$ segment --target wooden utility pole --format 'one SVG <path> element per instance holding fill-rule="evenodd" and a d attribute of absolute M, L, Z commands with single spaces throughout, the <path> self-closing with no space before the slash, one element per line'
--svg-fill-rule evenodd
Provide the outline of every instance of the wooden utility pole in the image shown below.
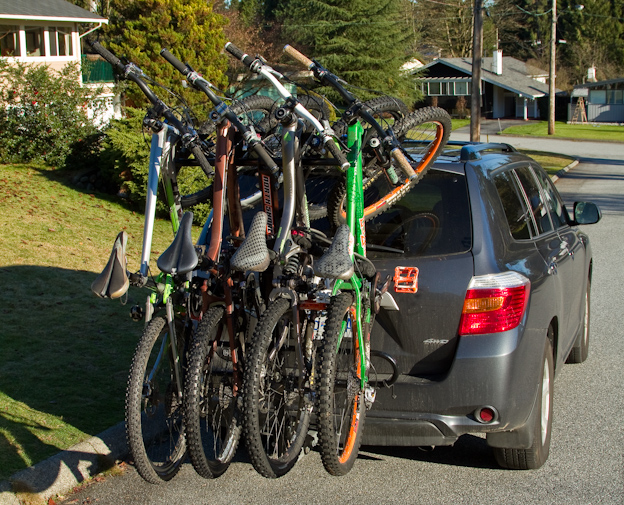
<path fill-rule="evenodd" d="M 480 141 L 481 94 L 481 77 L 482 57 L 483 35 L 483 4 L 482 0 L 474 0 L 473 23 L 473 40 L 472 63 L 472 76 L 471 107 L 470 140 L 474 142 Z"/>
<path fill-rule="evenodd" d="M 549 80 L 549 106 L 548 129 L 548 135 L 555 135 L 555 91 L 556 69 L 556 44 L 557 6 L 557 0 L 552 0 L 552 7 L 551 12 L 552 16 L 551 21 L 551 38 L 550 57 Z"/>

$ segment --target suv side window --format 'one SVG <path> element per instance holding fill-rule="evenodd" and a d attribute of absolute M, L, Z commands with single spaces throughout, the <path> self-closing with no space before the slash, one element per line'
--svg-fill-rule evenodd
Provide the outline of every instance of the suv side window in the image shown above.
<path fill-rule="evenodd" d="M 537 230 L 539 235 L 553 231 L 553 226 L 551 222 L 548 207 L 544 204 L 538 184 L 529 167 L 528 166 L 514 170 L 522 187 L 529 203 L 531 212 L 537 226 Z"/>
<path fill-rule="evenodd" d="M 497 189 L 512 236 L 517 240 L 526 240 L 537 234 L 534 223 L 529 212 L 523 195 L 516 183 L 512 171 L 507 171 L 499 174 L 494 177 L 494 182 Z"/>
<path fill-rule="evenodd" d="M 550 211 L 552 220 L 556 229 L 567 224 L 566 210 L 561 200 L 556 193 L 551 181 L 548 178 L 541 170 L 533 169 L 534 172 L 542 188 L 548 206 Z"/>

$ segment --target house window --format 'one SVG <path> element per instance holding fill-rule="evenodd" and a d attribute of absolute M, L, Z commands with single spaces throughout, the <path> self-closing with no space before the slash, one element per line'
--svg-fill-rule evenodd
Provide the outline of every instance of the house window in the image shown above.
<path fill-rule="evenodd" d="M 73 56 L 73 50 L 71 36 L 72 34 L 70 29 L 58 27 L 50 27 L 48 30 L 49 35 L 50 51 L 50 56 Z"/>
<path fill-rule="evenodd" d="M 429 85 L 429 93 L 428 93 L 430 96 L 441 95 L 441 84 L 443 83 L 437 82 L 430 82 Z"/>
<path fill-rule="evenodd" d="M 38 56 L 45 56 L 45 52 L 43 35 L 44 31 L 42 27 L 25 26 L 26 52 L 27 56 L 37 57 Z"/>
<path fill-rule="evenodd" d="M 623 90 L 608 90 L 607 93 L 607 103 L 610 104 L 620 104 L 624 103 L 623 98 Z"/>
<path fill-rule="evenodd" d="M 20 56 L 20 42 L 19 27 L 10 25 L 0 25 L 0 55 L 3 57 L 15 57 Z"/>
<path fill-rule="evenodd" d="M 606 91 L 604 90 L 591 90 L 589 93 L 589 102 L 593 104 L 606 104 Z"/>
<path fill-rule="evenodd" d="M 470 93 L 470 83 L 466 82 L 455 82 L 455 95 L 469 95 Z"/>

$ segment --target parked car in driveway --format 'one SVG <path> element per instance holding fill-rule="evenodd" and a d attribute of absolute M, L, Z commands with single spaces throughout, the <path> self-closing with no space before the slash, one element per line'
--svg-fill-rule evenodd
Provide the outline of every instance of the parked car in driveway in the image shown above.
<path fill-rule="evenodd" d="M 504 144 L 467 144 L 445 153 L 417 186 L 394 207 L 367 224 L 368 254 L 383 276 L 393 276 L 393 294 L 400 311 L 380 311 L 371 338 L 371 349 L 389 354 L 396 360 L 399 376 L 394 386 L 379 389 L 376 401 L 365 419 L 364 445 L 421 446 L 450 446 L 463 434 L 484 433 L 500 466 L 512 469 L 538 468 L 548 459 L 553 415 L 553 379 L 565 362 L 581 363 L 587 358 L 589 341 L 590 295 L 593 260 L 588 236 L 578 226 L 598 222 L 601 211 L 592 203 L 576 202 L 570 216 L 550 178 L 535 161 Z M 373 358 L 371 380 L 386 380 L 392 372 L 385 360 Z"/>

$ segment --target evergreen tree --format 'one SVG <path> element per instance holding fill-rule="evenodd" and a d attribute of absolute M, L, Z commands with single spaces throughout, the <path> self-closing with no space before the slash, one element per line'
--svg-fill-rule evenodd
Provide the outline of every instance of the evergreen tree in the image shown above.
<path fill-rule="evenodd" d="M 206 97 L 199 92 L 183 88 L 181 74 L 158 54 L 164 46 L 183 62 L 187 62 L 195 69 L 216 86 L 225 87 L 227 83 L 225 72 L 227 68 L 226 56 L 220 53 L 225 43 L 223 27 L 226 22 L 223 17 L 212 10 L 212 2 L 204 0 L 110 0 L 109 25 L 103 29 L 105 38 L 103 43 L 118 56 L 126 58 L 140 67 L 160 84 L 168 87 L 184 97 L 187 102 L 192 105 L 206 102 Z M 134 105 L 141 106 L 145 104 L 144 94 L 135 86 L 128 86 L 126 96 Z"/>
<path fill-rule="evenodd" d="M 316 58 L 331 71 L 352 85 L 375 90 L 401 98 L 411 104 L 419 93 L 415 88 L 413 77 L 401 71 L 401 66 L 415 56 L 411 51 L 414 34 L 403 14 L 403 2 L 395 0 L 380 0 L 374 3 L 367 0 L 284 0 L 277 16 L 282 24 L 282 34 L 285 41 L 300 49 L 310 57 Z M 323 89 L 331 99 L 338 100 L 337 94 L 331 90 Z M 357 95 L 364 98 L 373 96 L 357 89 Z"/>

